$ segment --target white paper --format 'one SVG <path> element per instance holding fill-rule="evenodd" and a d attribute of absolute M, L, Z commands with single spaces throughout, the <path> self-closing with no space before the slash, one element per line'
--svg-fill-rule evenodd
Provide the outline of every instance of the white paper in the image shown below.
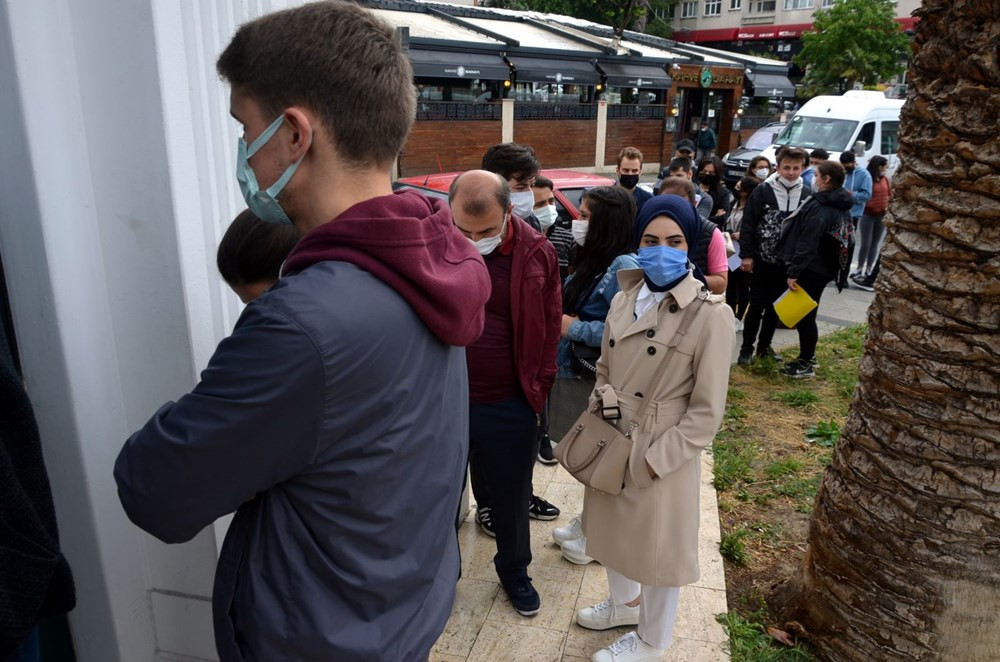
<path fill-rule="evenodd" d="M 735 271 L 741 268 L 740 247 L 738 240 L 733 240 L 733 244 L 735 249 L 735 253 L 728 258 L 728 267 L 730 271 Z"/>

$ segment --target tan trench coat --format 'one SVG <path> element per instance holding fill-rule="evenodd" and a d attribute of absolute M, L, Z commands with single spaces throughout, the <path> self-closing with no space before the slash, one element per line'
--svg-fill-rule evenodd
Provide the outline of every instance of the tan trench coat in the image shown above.
<path fill-rule="evenodd" d="M 641 269 L 618 272 L 622 290 L 615 296 L 608 315 L 597 372 L 597 388 L 610 383 L 618 396 L 623 415 L 617 424 L 624 433 L 643 398 L 654 398 L 633 436 L 634 441 L 623 491 L 615 496 L 587 488 L 582 512 L 587 554 L 636 582 L 653 586 L 682 586 L 699 580 L 698 558 L 700 454 L 712 441 L 723 419 L 735 332 L 733 314 L 722 296 L 703 293 L 702 284 L 691 275 L 639 319 L 634 319 L 635 303 L 643 281 Z M 699 296 L 706 297 L 659 383 L 649 384 L 687 307 Z M 647 461 L 658 478 L 649 477 Z"/>

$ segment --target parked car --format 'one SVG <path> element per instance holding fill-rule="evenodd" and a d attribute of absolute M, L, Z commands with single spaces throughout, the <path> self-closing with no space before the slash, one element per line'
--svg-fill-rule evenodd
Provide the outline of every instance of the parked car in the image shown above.
<path fill-rule="evenodd" d="M 751 160 L 771 145 L 777 136 L 784 129 L 785 124 L 775 122 L 768 124 L 754 132 L 745 144 L 726 154 L 723 160 L 724 166 L 724 173 L 723 177 L 725 184 L 731 188 L 745 175 Z"/>
<path fill-rule="evenodd" d="M 570 221 L 578 218 L 580 201 L 585 190 L 593 187 L 614 185 L 615 180 L 599 175 L 564 169 L 543 169 L 540 174 L 553 181 L 558 221 Z M 394 184 L 394 189 L 403 188 L 412 188 L 421 191 L 430 196 L 447 198 L 447 193 L 453 181 L 461 172 L 444 173 L 413 176 L 399 179 Z"/>

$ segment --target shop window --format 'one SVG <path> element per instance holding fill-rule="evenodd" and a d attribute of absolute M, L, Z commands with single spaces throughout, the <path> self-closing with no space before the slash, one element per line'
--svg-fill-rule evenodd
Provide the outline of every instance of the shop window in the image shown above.
<path fill-rule="evenodd" d="M 721 14 L 722 0 L 706 0 L 705 7 L 704 16 L 717 16 Z"/>
<path fill-rule="evenodd" d="M 697 0 L 692 2 L 683 2 L 682 7 L 681 19 L 692 18 L 697 18 L 697 10 L 698 4 Z"/>

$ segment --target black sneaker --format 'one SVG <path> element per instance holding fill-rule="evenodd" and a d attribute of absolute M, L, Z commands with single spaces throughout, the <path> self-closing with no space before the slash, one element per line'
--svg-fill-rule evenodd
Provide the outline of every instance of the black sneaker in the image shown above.
<path fill-rule="evenodd" d="M 874 292 L 874 288 L 875 278 L 870 276 L 862 278 L 852 279 L 853 284 L 859 289 L 870 292 Z"/>
<path fill-rule="evenodd" d="M 783 374 L 789 377 L 797 379 L 810 378 L 815 377 L 815 370 L 812 361 L 804 361 L 800 359 L 789 363 L 782 371 Z"/>
<path fill-rule="evenodd" d="M 492 518 L 492 509 L 488 507 L 477 508 L 475 520 L 479 525 L 483 532 L 490 536 L 495 538 L 494 524 Z"/>
<path fill-rule="evenodd" d="M 550 438 L 547 433 L 541 438 L 537 458 L 539 462 L 548 465 L 556 464 L 557 462 L 553 455 L 552 443 Z"/>
<path fill-rule="evenodd" d="M 769 346 L 767 347 L 761 348 L 757 351 L 756 358 L 759 359 L 769 359 L 779 364 L 783 363 L 783 359 L 775 353 L 773 349 Z"/>
<path fill-rule="evenodd" d="M 525 578 L 516 581 L 509 585 L 503 583 L 503 587 L 515 611 L 523 616 L 534 616 L 540 611 L 540 599 L 539 595 L 532 585 L 530 578 Z"/>
<path fill-rule="evenodd" d="M 560 515 L 560 510 L 552 504 L 537 496 L 532 495 L 529 504 L 528 513 L 531 518 L 547 521 L 556 519 Z"/>
<path fill-rule="evenodd" d="M 752 347 L 748 349 L 746 348 L 741 348 L 737 361 L 738 365 L 743 366 L 749 366 L 753 359 L 753 351 Z"/>

